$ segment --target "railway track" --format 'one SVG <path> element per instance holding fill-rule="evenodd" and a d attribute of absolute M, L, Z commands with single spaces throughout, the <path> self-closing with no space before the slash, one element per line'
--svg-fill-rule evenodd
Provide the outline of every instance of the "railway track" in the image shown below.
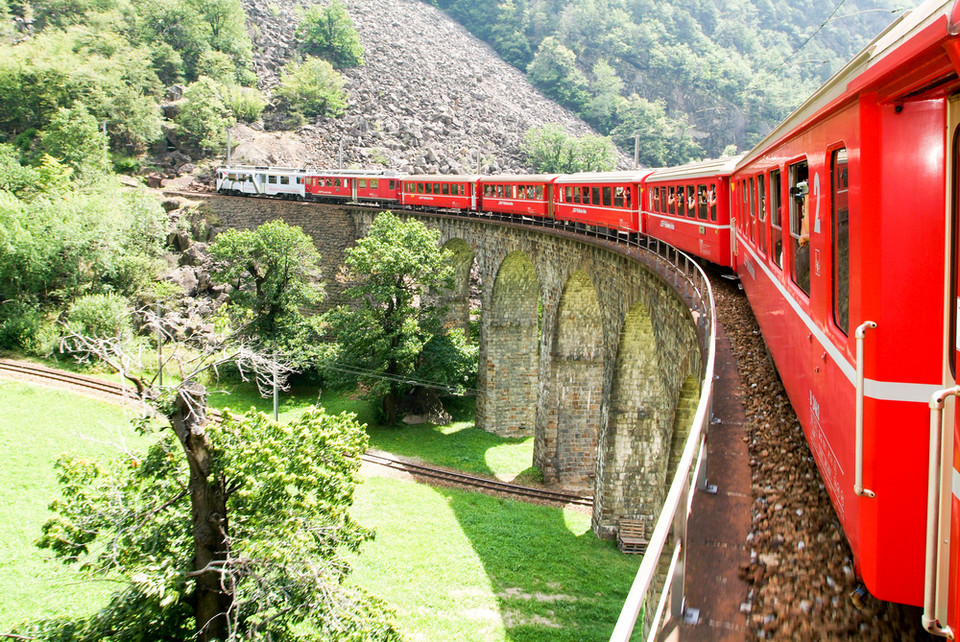
<path fill-rule="evenodd" d="M 538 501 L 553 504 L 592 507 L 593 497 L 517 485 L 402 460 L 386 453 L 369 451 L 361 457 L 364 462 L 440 483 L 482 492 L 501 494 L 524 501 Z M 66 372 L 31 363 L 0 359 L 0 373 L 19 379 L 39 380 L 59 384 L 69 388 L 92 392 L 109 397 L 113 401 L 123 400 L 139 401 L 133 389 L 114 382 L 105 381 L 84 375 Z M 220 420 L 220 411 L 211 408 L 208 415 L 214 420 Z"/>

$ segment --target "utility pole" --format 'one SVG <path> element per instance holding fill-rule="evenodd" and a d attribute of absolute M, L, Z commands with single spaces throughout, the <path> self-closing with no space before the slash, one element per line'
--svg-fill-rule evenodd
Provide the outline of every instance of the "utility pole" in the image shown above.
<path fill-rule="evenodd" d="M 639 167 L 639 153 L 640 135 L 638 132 L 635 136 L 635 143 L 634 166 L 634 170 L 637 170 Z"/>
<path fill-rule="evenodd" d="M 230 130 L 228 127 L 226 130 L 227 147 L 226 156 L 226 163 L 227 167 L 231 167 L 231 135 Z"/>
<path fill-rule="evenodd" d="M 158 369 L 158 384 L 161 388 L 163 384 L 163 369 L 162 346 L 162 332 L 161 309 L 161 303 L 157 301 L 157 347 Z"/>

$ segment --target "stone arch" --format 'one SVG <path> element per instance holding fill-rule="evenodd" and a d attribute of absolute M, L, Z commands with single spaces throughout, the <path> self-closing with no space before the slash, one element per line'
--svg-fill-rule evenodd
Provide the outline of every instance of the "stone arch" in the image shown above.
<path fill-rule="evenodd" d="M 586 272 L 579 269 L 570 275 L 563 288 L 556 316 L 556 325 L 546 371 L 546 389 L 545 420 L 536 444 L 535 461 L 548 483 L 556 482 L 567 488 L 592 489 L 595 475 L 598 433 L 601 420 L 601 401 L 603 393 L 604 365 L 603 317 L 596 288 Z"/>
<path fill-rule="evenodd" d="M 482 392 L 478 404 L 478 426 L 502 436 L 528 436 L 535 431 L 538 386 L 540 289 L 536 271 L 527 255 L 519 251 L 509 252 L 501 263 L 494 280 L 492 295 L 483 299 L 490 302 L 489 310 L 484 308 L 482 322 L 483 334 L 480 370 Z"/>
<path fill-rule="evenodd" d="M 443 249 L 450 252 L 450 263 L 454 270 L 454 283 L 453 288 L 442 295 L 442 301 L 448 308 L 447 317 L 449 326 L 456 328 L 462 328 L 468 337 L 470 332 L 471 308 L 470 302 L 471 292 L 471 284 L 475 278 L 479 278 L 476 271 L 475 251 L 469 243 L 460 238 L 454 238 L 443 244 Z"/>
<path fill-rule="evenodd" d="M 690 373 L 684 380 L 680 388 L 673 425 L 670 455 L 664 481 L 664 495 L 668 491 L 677 470 L 684 447 L 695 417 L 700 397 L 700 382 L 697 376 Z"/>
<path fill-rule="evenodd" d="M 663 481 L 668 467 L 675 410 L 673 390 L 669 392 L 661 376 L 662 372 L 654 330 L 649 311 L 644 303 L 637 303 L 630 308 L 624 321 L 619 339 L 614 370 L 608 424 L 600 446 L 603 465 L 598 474 L 596 495 L 603 500 L 594 510 L 594 532 L 606 536 L 615 534 L 619 518 L 625 516 L 642 519 L 650 530 L 654 525 L 665 496 Z"/>

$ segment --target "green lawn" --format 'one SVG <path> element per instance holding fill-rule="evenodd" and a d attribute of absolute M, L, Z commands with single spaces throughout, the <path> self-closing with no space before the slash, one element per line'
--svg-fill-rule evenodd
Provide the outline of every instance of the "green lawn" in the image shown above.
<path fill-rule="evenodd" d="M 139 439 L 129 424 L 130 412 L 111 405 L 61 391 L 0 380 L 0 512 L 0 632 L 8 631 L 15 621 L 29 618 L 90 612 L 102 604 L 113 588 L 109 583 L 82 582 L 73 568 L 64 566 L 53 560 L 51 555 L 35 548 L 32 543 L 39 537 L 41 523 L 48 517 L 47 506 L 57 495 L 58 487 L 53 463 L 61 453 L 70 451 L 92 456 L 109 456 L 120 445 L 137 445 Z"/>
<path fill-rule="evenodd" d="M 407 640 L 607 640 L 640 561 L 638 557 L 621 555 L 611 543 L 598 541 L 589 529 L 590 515 L 374 476 L 359 486 L 354 513 L 360 522 L 377 530 L 376 541 L 368 542 L 355 562 L 354 582 L 387 601 L 396 611 L 399 625 Z M 114 443 L 136 444 L 138 440 L 128 422 L 129 411 L 62 392 L 0 380 L 0 559 L 0 634 L 21 619 L 87 613 L 103 603 L 112 586 L 82 582 L 72 568 L 61 566 L 33 547 L 46 513 L 46 506 L 58 491 L 52 462 L 66 449 L 104 457 L 115 451 Z M 510 477 L 529 468 L 533 441 L 500 439 L 463 422 L 440 427 L 369 428 L 372 447 L 468 471 Z M 282 414 L 289 418 L 317 400 L 317 391 L 301 390 L 283 397 Z M 271 402 L 236 389 L 229 397 L 215 396 L 216 403 L 246 409 L 252 405 L 269 410 Z M 369 404 L 324 392 L 323 404 L 372 416 Z"/>
<path fill-rule="evenodd" d="M 613 543 L 598 541 L 589 528 L 590 514 L 534 505 L 449 489 L 440 489 L 405 481 L 373 477 L 366 479 L 357 492 L 354 514 L 363 525 L 377 528 L 376 540 L 366 544 L 355 562 L 354 581 L 387 601 L 395 610 L 405 640 L 518 641 L 608 640 L 641 558 L 621 555 Z"/>

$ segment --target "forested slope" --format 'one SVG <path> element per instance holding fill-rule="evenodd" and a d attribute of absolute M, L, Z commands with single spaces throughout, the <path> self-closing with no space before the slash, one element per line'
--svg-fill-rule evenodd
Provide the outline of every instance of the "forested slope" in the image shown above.
<path fill-rule="evenodd" d="M 854 0 L 773 2 L 768 0 L 453 0 L 434 0 L 436 4 L 494 47 L 510 63 L 526 72 L 534 85 L 579 114 L 626 149 L 632 150 L 635 133 L 641 133 L 641 158 L 649 165 L 674 164 L 700 155 L 715 156 L 732 144 L 742 150 L 750 147 L 894 19 L 918 3 L 913 0 Z"/>

